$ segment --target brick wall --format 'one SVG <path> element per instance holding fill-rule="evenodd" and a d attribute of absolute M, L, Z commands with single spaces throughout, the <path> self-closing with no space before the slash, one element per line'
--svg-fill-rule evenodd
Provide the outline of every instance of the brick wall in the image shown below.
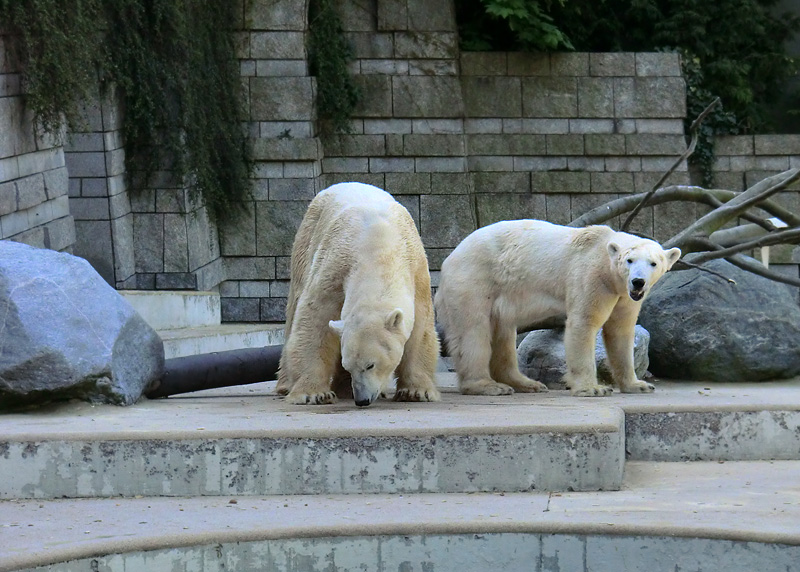
<path fill-rule="evenodd" d="M 60 143 L 53 138 L 40 133 L 35 129 L 31 113 L 25 110 L 20 82 L 19 66 L 8 49 L 9 37 L 0 34 L 0 239 L 8 239 L 34 246 L 62 251 L 71 251 L 75 242 L 75 228 L 68 204 L 68 182 L 63 150 Z"/>

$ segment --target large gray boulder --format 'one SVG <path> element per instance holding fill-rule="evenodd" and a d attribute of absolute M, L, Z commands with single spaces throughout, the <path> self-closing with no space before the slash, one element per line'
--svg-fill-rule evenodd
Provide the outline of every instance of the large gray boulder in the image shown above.
<path fill-rule="evenodd" d="M 531 378 L 546 384 L 551 389 L 565 389 L 563 378 L 566 372 L 566 364 L 563 327 L 545 330 L 536 330 L 529 333 L 518 346 L 517 351 L 519 368 L 521 372 Z M 635 329 L 634 348 L 634 368 L 638 378 L 642 379 L 648 369 L 648 347 L 650 335 L 642 326 L 637 325 Z M 597 335 L 595 356 L 599 383 L 613 385 L 612 378 L 601 330 Z"/>
<path fill-rule="evenodd" d="M 792 377 L 800 374 L 800 307 L 786 286 L 742 270 L 724 260 L 715 260 L 705 266 L 737 282 L 731 284 L 718 277 L 694 269 L 667 273 L 658 283 L 645 301 L 640 316 L 640 323 L 649 330 L 652 337 L 650 348 L 651 371 L 658 376 L 690 380 L 727 382 L 772 380 Z"/>
<path fill-rule="evenodd" d="M 71 255 L 0 240 L 0 407 L 74 398 L 92 402 L 125 405 L 133 404 L 146 389 L 160 379 L 164 366 L 163 343 L 158 335 L 113 288 L 108 285 L 85 260 Z"/>

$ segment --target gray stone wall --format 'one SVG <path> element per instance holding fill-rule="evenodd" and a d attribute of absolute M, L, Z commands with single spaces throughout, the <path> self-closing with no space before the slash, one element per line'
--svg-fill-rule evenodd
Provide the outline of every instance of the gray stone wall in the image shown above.
<path fill-rule="evenodd" d="M 35 128 L 31 113 L 25 110 L 20 80 L 19 66 L 8 47 L 9 37 L 0 33 L 0 239 L 8 239 L 38 247 L 71 252 L 75 241 L 75 225 L 69 211 L 67 170 L 62 146 L 57 139 L 43 134 Z"/>
<path fill-rule="evenodd" d="M 800 168 L 800 135 L 745 135 L 717 137 L 715 143 L 714 186 L 741 192 L 764 178 L 792 168 Z M 769 268 L 796 278 L 800 277 L 800 248 L 788 244 L 769 247 Z M 786 190 L 771 199 L 795 213 L 800 213 L 800 182 L 795 182 Z M 757 258 L 761 256 L 760 252 L 753 253 Z"/>

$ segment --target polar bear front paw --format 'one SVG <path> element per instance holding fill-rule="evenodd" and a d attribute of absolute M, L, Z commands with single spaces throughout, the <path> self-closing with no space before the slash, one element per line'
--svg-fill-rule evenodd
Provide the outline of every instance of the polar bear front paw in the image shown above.
<path fill-rule="evenodd" d="M 441 397 L 439 392 L 436 388 L 427 390 L 402 388 L 397 390 L 394 396 L 394 401 L 413 402 L 429 402 L 440 401 Z"/>
<path fill-rule="evenodd" d="M 549 391 L 547 386 L 543 383 L 533 380 L 527 379 L 523 381 L 519 380 L 512 384 L 513 389 L 518 392 L 531 393 L 541 393 Z"/>
<path fill-rule="evenodd" d="M 610 395 L 614 391 L 611 387 L 599 385 L 593 385 L 588 387 L 575 390 L 572 390 L 572 395 L 579 397 L 604 397 Z"/>
<path fill-rule="evenodd" d="M 637 380 L 636 382 L 620 388 L 623 393 L 651 393 L 655 391 L 655 386 L 647 382 L 641 380 Z"/>
<path fill-rule="evenodd" d="M 291 404 L 306 405 L 331 404 L 337 402 L 337 397 L 334 391 L 327 391 L 323 392 L 310 394 L 304 393 L 291 393 L 286 397 L 286 401 Z"/>
<path fill-rule="evenodd" d="M 460 389 L 461 393 L 467 395 L 485 395 L 489 396 L 510 395 L 514 393 L 514 389 L 510 386 L 505 384 L 496 382 L 490 379 L 484 379 L 474 382 L 460 383 Z"/>

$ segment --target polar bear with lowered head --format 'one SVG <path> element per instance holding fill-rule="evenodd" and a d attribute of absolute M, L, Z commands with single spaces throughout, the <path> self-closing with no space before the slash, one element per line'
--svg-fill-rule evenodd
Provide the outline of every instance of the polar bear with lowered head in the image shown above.
<path fill-rule="evenodd" d="M 442 264 L 439 287 L 435 300 L 437 318 L 444 332 L 444 339 L 458 375 L 461 393 L 489 395 L 545 391 L 547 386 L 524 376 L 519 370 L 515 345 L 517 329 L 558 317 L 566 317 L 565 344 L 567 371 L 565 381 L 574 396 L 606 396 L 613 390 L 597 383 L 594 342 L 601 327 L 614 381 L 622 392 L 653 392 L 654 386 L 636 378 L 633 362 L 634 332 L 642 301 L 654 284 L 679 259 L 681 252 L 676 248 L 665 251 L 658 243 L 603 226 L 572 228 L 534 220 L 501 221 L 477 230 L 462 241 Z"/>
<path fill-rule="evenodd" d="M 440 347 L 435 328 L 428 266 L 425 251 L 414 223 L 407 210 L 382 189 L 359 183 L 339 183 L 320 192 L 310 204 L 294 240 L 291 261 L 291 278 L 286 311 L 285 341 L 280 362 L 277 391 L 294 404 L 331 404 L 351 389 L 356 405 L 363 406 L 373 403 L 397 375 L 396 401 L 435 401 L 441 398 L 435 386 L 435 372 Z"/>

